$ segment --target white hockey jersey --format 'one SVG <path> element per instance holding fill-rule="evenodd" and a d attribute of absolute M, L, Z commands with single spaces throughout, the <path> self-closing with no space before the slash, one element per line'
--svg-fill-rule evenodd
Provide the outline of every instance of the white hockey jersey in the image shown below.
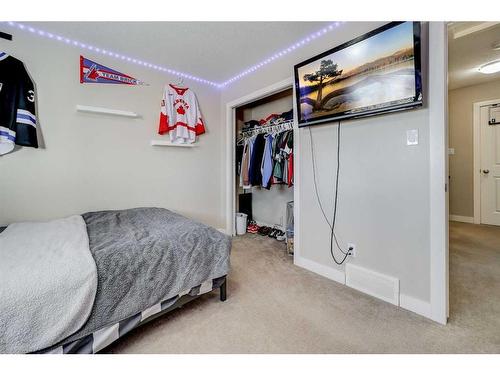
<path fill-rule="evenodd" d="M 205 133 L 205 127 L 195 93 L 188 88 L 181 88 L 170 84 L 165 87 L 161 108 L 159 128 L 158 133 L 161 135 L 169 133 L 171 143 L 194 143 L 197 135 Z"/>

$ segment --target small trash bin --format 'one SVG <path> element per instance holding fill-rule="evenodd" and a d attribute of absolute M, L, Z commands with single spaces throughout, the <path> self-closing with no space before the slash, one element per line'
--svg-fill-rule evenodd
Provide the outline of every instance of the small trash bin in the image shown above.
<path fill-rule="evenodd" d="M 241 213 L 236 213 L 236 234 L 239 235 L 243 235 L 246 233 L 247 227 L 247 214 Z"/>

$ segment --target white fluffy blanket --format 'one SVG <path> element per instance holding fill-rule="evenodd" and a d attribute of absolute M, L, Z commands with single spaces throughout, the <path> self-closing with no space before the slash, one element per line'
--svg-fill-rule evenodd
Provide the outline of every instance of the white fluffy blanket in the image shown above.
<path fill-rule="evenodd" d="M 87 320 L 93 305 L 97 287 L 97 275 L 95 262 L 90 252 L 86 224 L 81 216 L 73 216 L 67 218 L 40 223 L 32 222 L 10 224 L 0 235 L 0 353 L 28 353 L 51 346 L 77 331 Z"/>

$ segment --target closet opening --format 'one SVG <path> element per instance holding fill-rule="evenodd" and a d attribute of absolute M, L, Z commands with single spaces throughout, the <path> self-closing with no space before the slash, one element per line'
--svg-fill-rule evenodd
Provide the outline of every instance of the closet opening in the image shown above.
<path fill-rule="evenodd" d="M 234 135 L 235 171 L 234 176 L 235 232 L 238 237 L 244 235 L 251 239 L 266 238 L 266 241 L 275 241 L 271 248 L 282 248 L 290 257 L 294 252 L 294 176 L 293 91 L 291 87 L 244 104 L 235 108 Z"/>

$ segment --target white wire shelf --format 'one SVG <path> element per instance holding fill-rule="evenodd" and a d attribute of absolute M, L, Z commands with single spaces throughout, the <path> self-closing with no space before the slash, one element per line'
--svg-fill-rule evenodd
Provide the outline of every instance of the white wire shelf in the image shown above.
<path fill-rule="evenodd" d="M 241 133 L 242 136 L 248 137 L 259 134 L 271 132 L 278 132 L 288 130 L 292 130 L 294 126 L 294 122 L 295 121 L 292 120 L 277 124 L 262 126 L 257 126 L 253 128 L 246 130 L 242 130 Z"/>

